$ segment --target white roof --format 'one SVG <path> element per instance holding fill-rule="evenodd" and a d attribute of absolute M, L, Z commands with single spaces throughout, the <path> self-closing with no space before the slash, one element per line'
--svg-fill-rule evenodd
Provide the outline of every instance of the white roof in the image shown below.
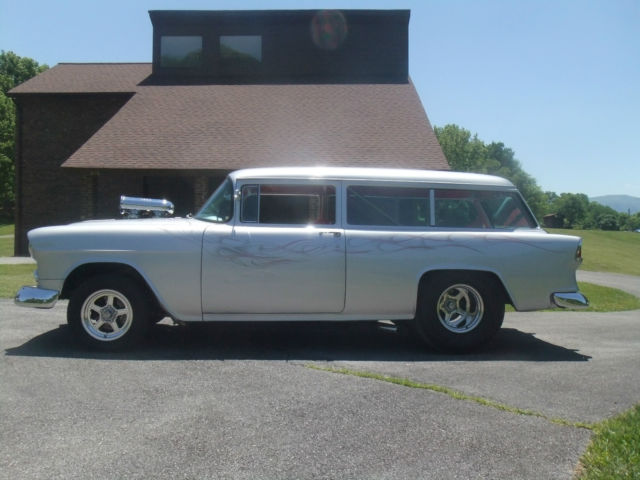
<path fill-rule="evenodd" d="M 509 181 L 500 177 L 481 174 L 444 171 L 407 169 L 367 168 L 331 167 L 275 167 L 271 168 L 258 168 L 239 170 L 231 173 L 230 177 L 234 180 L 261 179 L 305 179 L 364 180 L 406 182 L 417 182 L 435 184 L 446 184 L 476 186 L 488 186 L 515 189 L 514 185 Z"/>

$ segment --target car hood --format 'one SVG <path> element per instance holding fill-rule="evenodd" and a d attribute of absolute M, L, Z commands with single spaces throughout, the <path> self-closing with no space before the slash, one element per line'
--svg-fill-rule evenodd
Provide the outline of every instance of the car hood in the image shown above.
<path fill-rule="evenodd" d="M 130 248 L 132 243 L 140 245 L 140 243 L 155 238 L 187 237 L 200 236 L 208 224 L 204 222 L 190 218 L 153 218 L 151 219 L 128 219 L 92 220 L 73 223 L 65 225 L 42 227 L 31 230 L 28 234 L 29 243 L 33 249 L 53 248 L 58 249 L 89 248 L 103 249 L 108 248 Z"/>

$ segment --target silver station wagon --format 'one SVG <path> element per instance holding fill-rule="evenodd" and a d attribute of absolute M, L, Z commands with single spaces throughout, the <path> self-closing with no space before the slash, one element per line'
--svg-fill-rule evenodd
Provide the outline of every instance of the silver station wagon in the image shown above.
<path fill-rule="evenodd" d="M 581 261 L 581 238 L 547 233 L 541 229 L 516 188 L 506 179 L 483 175 L 420 170 L 317 167 L 251 169 L 232 172 L 195 216 L 186 218 L 146 218 L 91 221 L 34 229 L 28 235 L 32 255 L 37 262 L 37 287 L 23 287 L 16 296 L 16 304 L 45 308 L 53 306 L 59 298 L 69 298 L 67 314 L 71 330 L 83 341 L 97 348 L 110 349 L 130 346 L 142 338 L 150 324 L 168 316 L 178 322 L 226 321 L 360 321 L 385 320 L 410 326 L 430 347 L 447 351 L 469 351 L 489 341 L 501 327 L 506 303 L 521 311 L 561 307 L 587 307 L 587 299 L 578 291 L 575 272 Z M 138 208 L 155 208 L 163 203 L 140 199 Z"/>

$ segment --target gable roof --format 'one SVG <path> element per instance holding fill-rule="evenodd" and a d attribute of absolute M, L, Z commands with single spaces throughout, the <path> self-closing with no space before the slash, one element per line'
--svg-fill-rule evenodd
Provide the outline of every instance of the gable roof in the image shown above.
<path fill-rule="evenodd" d="M 113 117 L 64 163 L 62 167 L 102 169 L 205 170 L 234 170 L 240 168 L 282 165 L 313 166 L 317 165 L 413 168 L 445 170 L 449 167 L 412 83 L 392 84 L 342 84 L 156 85 L 144 81 L 151 72 L 151 64 L 62 64 L 11 90 L 12 95 L 53 93 L 107 93 L 130 92 L 134 95 Z"/>

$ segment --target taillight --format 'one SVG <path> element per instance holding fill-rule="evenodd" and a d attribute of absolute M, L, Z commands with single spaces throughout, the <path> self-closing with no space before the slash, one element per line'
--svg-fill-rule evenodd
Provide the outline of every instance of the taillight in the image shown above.
<path fill-rule="evenodd" d="M 580 240 L 577 247 L 575 255 L 575 258 L 578 263 L 582 263 L 583 260 L 582 255 L 582 240 Z"/>

